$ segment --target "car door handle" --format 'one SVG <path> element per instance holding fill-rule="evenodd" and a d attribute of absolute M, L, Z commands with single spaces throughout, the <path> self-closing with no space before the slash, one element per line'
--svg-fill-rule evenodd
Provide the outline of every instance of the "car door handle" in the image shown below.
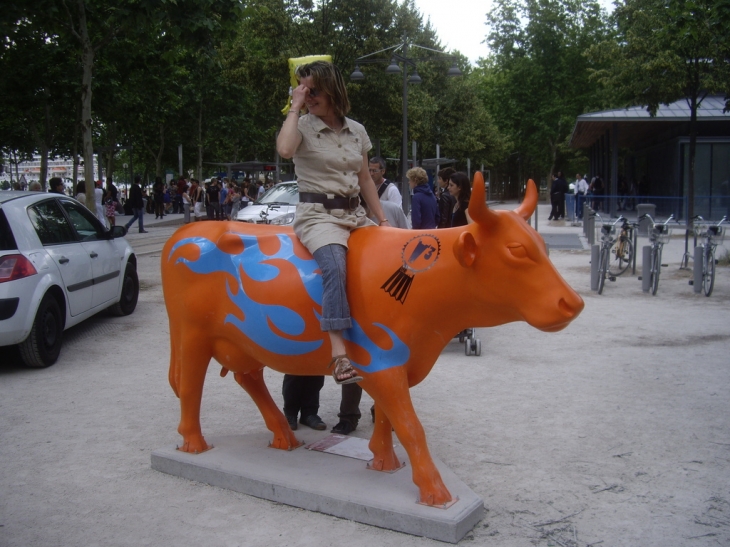
<path fill-rule="evenodd" d="M 91 258 L 97 258 L 98 256 L 98 254 L 97 253 L 92 251 L 92 253 L 90 255 Z"/>
<path fill-rule="evenodd" d="M 65 264 L 69 262 L 69 259 L 64 256 L 63 256 L 59 259 L 59 263 L 61 264 Z"/>

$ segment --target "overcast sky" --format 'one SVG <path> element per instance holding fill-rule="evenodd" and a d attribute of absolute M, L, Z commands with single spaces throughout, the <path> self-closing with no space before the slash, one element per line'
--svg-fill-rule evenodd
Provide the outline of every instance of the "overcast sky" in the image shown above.
<path fill-rule="evenodd" d="M 483 43 L 487 35 L 486 15 L 492 8 L 492 0 L 415 0 L 415 4 L 423 16 L 424 23 L 430 18 L 431 23 L 435 29 L 442 44 L 446 50 L 456 49 L 469 58 L 473 65 L 481 57 L 486 57 L 488 53 L 487 44 Z M 612 0 L 599 0 L 606 9 L 611 9 Z"/>

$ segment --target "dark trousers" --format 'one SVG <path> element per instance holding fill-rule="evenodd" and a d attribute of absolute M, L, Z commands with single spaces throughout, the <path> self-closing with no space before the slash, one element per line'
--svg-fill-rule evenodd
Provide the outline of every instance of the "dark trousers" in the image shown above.
<path fill-rule="evenodd" d="M 576 194 L 576 216 L 579 220 L 583 218 L 583 205 L 585 201 L 585 196 L 582 194 Z"/>
<path fill-rule="evenodd" d="M 561 193 L 551 195 L 551 211 L 549 219 L 556 219 L 565 217 L 565 194 Z"/>
<path fill-rule="evenodd" d="M 211 210 L 212 208 L 213 219 L 216 220 L 222 220 L 221 211 L 221 204 L 217 202 L 215 202 L 210 204 Z"/>
<path fill-rule="evenodd" d="M 340 409 L 338 416 L 342 421 L 349 421 L 353 426 L 357 426 L 361 417 L 359 407 L 363 389 L 356 383 L 342 385 L 342 395 Z"/>
<path fill-rule="evenodd" d="M 300 376 L 285 374 L 283 379 L 282 392 L 284 403 L 284 415 L 296 417 L 300 413 L 302 418 L 317 414 L 319 407 L 319 393 L 324 384 L 324 376 Z"/>

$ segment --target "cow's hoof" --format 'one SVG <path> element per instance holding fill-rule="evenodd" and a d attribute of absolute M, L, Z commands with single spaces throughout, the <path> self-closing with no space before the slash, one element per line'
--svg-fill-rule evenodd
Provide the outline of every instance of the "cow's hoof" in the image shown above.
<path fill-rule="evenodd" d="M 420 498 L 417 503 L 424 505 L 444 508 L 451 505 L 458 500 L 453 498 L 448 490 L 444 487 L 434 492 L 430 491 L 427 492 L 423 490 L 420 491 Z"/>
<path fill-rule="evenodd" d="M 277 436 L 275 435 L 272 441 L 269 445 L 269 447 L 278 449 L 291 451 L 303 445 L 304 443 L 298 441 L 294 435 L 290 434 L 291 435 Z"/>
<path fill-rule="evenodd" d="M 397 471 L 405 466 L 405 462 L 400 461 L 393 452 L 392 457 L 386 458 L 375 458 L 367 463 L 367 468 L 373 470 L 390 473 Z"/>
<path fill-rule="evenodd" d="M 213 447 L 208 445 L 205 441 L 203 437 L 198 438 L 200 439 L 193 439 L 184 441 L 182 446 L 177 447 L 178 450 L 189 453 L 198 454 L 208 450 Z"/>

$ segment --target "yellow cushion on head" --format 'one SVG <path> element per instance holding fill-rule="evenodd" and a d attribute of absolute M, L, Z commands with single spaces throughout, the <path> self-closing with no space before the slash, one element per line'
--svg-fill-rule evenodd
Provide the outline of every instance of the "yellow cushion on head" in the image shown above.
<path fill-rule="evenodd" d="M 295 74 L 297 68 L 301 65 L 311 63 L 317 61 L 323 61 L 332 62 L 330 55 L 310 55 L 312 56 L 307 56 L 295 58 L 290 58 L 288 61 L 289 65 L 291 93 L 291 90 L 299 85 Z M 282 109 L 282 113 L 285 115 L 289 112 L 291 103 L 291 96 L 290 96 L 285 107 Z"/>

